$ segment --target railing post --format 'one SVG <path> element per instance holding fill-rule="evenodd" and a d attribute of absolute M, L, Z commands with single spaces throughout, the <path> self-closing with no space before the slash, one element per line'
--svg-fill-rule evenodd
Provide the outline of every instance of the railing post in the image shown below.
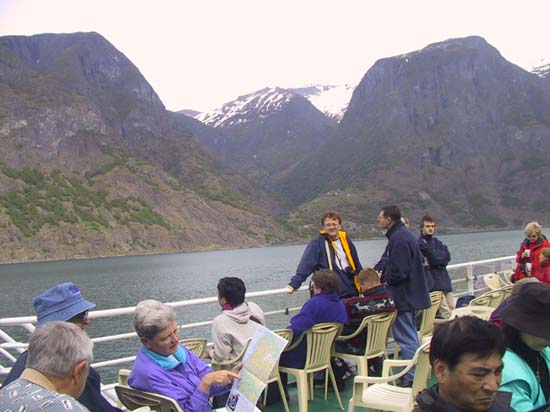
<path fill-rule="evenodd" d="M 475 287 L 474 283 L 473 264 L 472 266 L 471 264 L 467 266 L 467 280 L 468 294 L 473 296 Z"/>

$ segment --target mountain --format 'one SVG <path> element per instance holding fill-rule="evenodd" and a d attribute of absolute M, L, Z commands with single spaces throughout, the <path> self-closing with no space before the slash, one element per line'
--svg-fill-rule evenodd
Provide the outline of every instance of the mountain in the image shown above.
<path fill-rule="evenodd" d="M 505 60 L 497 50 L 480 37 L 468 37 L 431 44 L 419 51 L 379 60 L 367 72 L 354 92 L 348 108 L 335 133 L 279 183 L 275 189 L 287 195 L 299 208 L 290 214 L 290 221 L 297 224 L 306 221 L 306 217 L 329 207 L 341 210 L 358 232 L 364 234 L 375 229 L 375 217 L 381 205 L 397 202 L 406 214 L 418 220 L 425 212 L 437 216 L 447 227 L 464 228 L 516 227 L 534 219 L 550 221 L 549 194 L 544 188 L 550 173 L 550 90 L 542 79 Z"/>
<path fill-rule="evenodd" d="M 353 92 L 354 86 L 348 84 L 342 85 L 322 85 L 318 84 L 299 88 L 290 88 L 289 90 L 299 94 L 308 99 L 311 103 L 328 117 L 340 121 L 346 111 Z"/>
<path fill-rule="evenodd" d="M 279 208 L 277 200 L 215 159 L 197 143 L 190 129 L 180 121 L 180 115 L 167 111 L 156 93 L 134 65 L 98 33 L 76 33 L 0 37 L 0 232 L 0 241 L 7 246 L 0 251 L 0 261 L 71 258 L 82 256 L 169 252 L 217 247 L 257 246 L 294 239 L 272 219 L 271 212 Z"/>
<path fill-rule="evenodd" d="M 533 73 L 544 79 L 548 80 L 550 83 L 550 59 L 546 58 L 542 58 L 544 59 L 540 59 L 537 63 L 533 64 L 530 70 Z"/>
<path fill-rule="evenodd" d="M 264 187 L 269 189 L 287 174 L 291 173 L 299 162 L 314 148 L 320 145 L 335 129 L 336 122 L 328 118 L 300 94 L 276 87 L 263 89 L 240 97 L 209 113 L 201 113 L 196 118 L 206 125 L 214 128 L 218 131 L 218 135 L 196 133 L 197 139 L 226 164 L 238 169 L 240 173 L 258 182 Z"/>

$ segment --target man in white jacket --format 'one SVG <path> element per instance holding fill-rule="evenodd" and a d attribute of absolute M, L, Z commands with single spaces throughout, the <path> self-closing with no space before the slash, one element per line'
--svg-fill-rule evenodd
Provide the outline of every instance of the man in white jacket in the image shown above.
<path fill-rule="evenodd" d="M 244 283 L 240 278 L 232 277 L 225 277 L 220 279 L 217 286 L 219 303 L 222 308 L 222 313 L 213 320 L 212 329 L 212 335 L 213 347 L 209 353 L 210 357 L 215 361 L 219 362 L 234 359 L 239 355 L 248 340 L 254 336 L 257 326 L 265 324 L 264 314 L 261 308 L 256 304 L 252 302 L 244 302 L 246 290 Z"/>

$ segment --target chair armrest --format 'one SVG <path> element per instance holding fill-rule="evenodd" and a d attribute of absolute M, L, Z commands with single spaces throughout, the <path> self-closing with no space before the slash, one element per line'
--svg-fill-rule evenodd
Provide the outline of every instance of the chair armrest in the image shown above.
<path fill-rule="evenodd" d="M 362 320 L 360 324 L 357 328 L 352 334 L 348 335 L 341 335 L 336 337 L 337 342 L 338 341 L 345 341 L 353 338 L 357 336 L 363 332 L 367 326 L 369 320 L 369 316 L 365 316 Z"/>
<path fill-rule="evenodd" d="M 383 363 L 382 377 L 387 377 L 392 376 L 403 375 L 415 365 L 412 360 L 392 359 L 386 359 Z M 394 375 L 390 375 L 390 370 L 397 367 L 404 367 L 403 371 L 400 372 Z M 404 371 L 405 373 L 400 373 Z"/>
<path fill-rule="evenodd" d="M 301 333 L 297 340 L 294 342 L 284 350 L 285 352 L 288 351 L 295 349 L 301 342 L 304 338 L 306 334 L 304 331 L 303 333 Z"/>

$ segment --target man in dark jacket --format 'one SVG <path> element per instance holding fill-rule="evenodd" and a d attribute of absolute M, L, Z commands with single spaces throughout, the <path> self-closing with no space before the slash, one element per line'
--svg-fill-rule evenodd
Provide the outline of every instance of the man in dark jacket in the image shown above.
<path fill-rule="evenodd" d="M 400 209 L 393 204 L 382 208 L 378 217 L 379 226 L 385 230 L 388 242 L 382 258 L 386 262 L 383 271 L 381 280 L 389 286 L 398 312 L 397 316 L 392 328 L 394 338 L 401 348 L 403 359 L 412 359 L 419 346 L 419 341 L 414 318 L 414 311 L 425 309 L 431 306 L 425 272 L 424 272 L 422 255 L 412 232 L 402 223 Z M 411 387 L 415 371 L 412 369 L 397 383 L 401 386 Z"/>
<path fill-rule="evenodd" d="M 506 347 L 497 328 L 488 322 L 475 317 L 464 316 L 445 323 L 437 328 L 431 340 L 430 353 L 430 362 L 438 382 L 436 386 L 424 390 L 416 396 L 417 405 L 412 412 L 513 412 L 510 406 L 511 398 L 511 393 L 498 391 L 501 380 L 503 366 L 502 357 L 505 353 Z"/>
<path fill-rule="evenodd" d="M 320 235 L 311 241 L 306 248 L 294 275 L 287 286 L 293 292 L 300 287 L 303 282 L 313 273 L 320 269 L 328 269 L 333 271 L 340 277 L 340 298 L 346 297 L 357 296 L 360 290 L 357 280 L 357 275 L 362 268 L 357 253 L 355 246 L 344 231 L 341 230 L 342 226 L 342 218 L 336 211 L 329 211 L 322 216 L 321 222 L 324 229 L 320 231 Z"/>
<path fill-rule="evenodd" d="M 420 227 L 421 233 L 417 240 L 420 249 L 424 257 L 425 265 L 425 270 L 428 278 L 432 283 L 429 291 L 440 291 L 444 293 L 444 298 L 440 307 L 440 313 L 443 318 L 449 318 L 455 307 L 454 300 L 452 293 L 452 287 L 451 280 L 446 267 L 451 259 L 450 253 L 447 247 L 437 238 L 434 235 L 436 227 L 436 222 L 431 216 L 425 215 L 421 221 Z"/>
<path fill-rule="evenodd" d="M 37 328 L 51 321 L 67 321 L 75 324 L 84 330 L 89 324 L 88 311 L 96 306 L 95 303 L 86 300 L 81 294 L 80 290 L 75 284 L 68 282 L 52 287 L 33 299 L 33 304 L 37 317 Z M 121 410 L 111 405 L 102 395 L 100 385 L 100 375 L 94 368 L 90 367 L 88 377 L 83 392 L 77 400 L 92 412 L 115 412 Z M 26 366 L 28 352 L 24 351 L 20 356 L 15 363 L 3 383 L 4 386 L 19 378 Z"/>

